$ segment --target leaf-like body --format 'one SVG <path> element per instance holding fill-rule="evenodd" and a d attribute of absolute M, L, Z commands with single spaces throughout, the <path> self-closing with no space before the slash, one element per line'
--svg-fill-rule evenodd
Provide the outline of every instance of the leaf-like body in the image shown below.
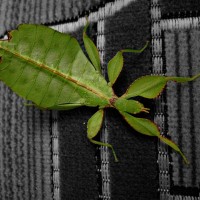
<path fill-rule="evenodd" d="M 103 76 L 99 72 L 95 70 L 94 66 L 88 61 L 76 39 L 67 34 L 60 33 L 50 28 L 40 25 L 33 25 L 24 24 L 17 27 L 19 28 L 9 33 L 9 40 L 4 41 L 0 41 L 0 55 L 1 59 L 0 64 L 0 79 L 4 82 L 15 92 L 22 97 L 32 101 L 39 107 L 53 109 L 69 109 L 80 106 L 104 106 L 109 104 L 109 98 L 111 98 L 113 94 L 112 88 L 107 83 Z"/>
<path fill-rule="evenodd" d="M 87 26 L 85 27 L 83 39 L 85 44 L 86 50 L 92 63 L 86 57 L 76 39 L 67 34 L 60 33 L 50 28 L 40 25 L 19 25 L 17 30 L 10 32 L 8 40 L 0 40 L 0 79 L 15 92 L 22 97 L 35 103 L 39 108 L 43 108 L 61 110 L 67 110 L 82 106 L 99 106 L 100 110 L 95 113 L 88 122 L 88 139 L 95 144 L 105 146 L 111 148 L 116 161 L 117 159 L 115 152 L 111 144 L 101 142 L 93 140 L 100 130 L 103 120 L 104 107 L 113 107 L 117 109 L 132 128 L 141 133 L 150 136 L 155 136 L 181 154 L 187 163 L 187 160 L 176 144 L 170 140 L 161 136 L 158 127 L 148 119 L 138 118 L 131 115 L 141 112 L 147 112 L 150 110 L 137 101 L 128 99 L 137 96 L 141 96 L 147 98 L 154 98 L 158 96 L 168 81 L 185 82 L 194 80 L 200 76 L 200 73 L 190 78 L 186 77 L 145 76 L 134 81 L 123 96 L 119 98 L 115 95 L 111 87 L 117 79 L 123 67 L 123 58 L 122 53 L 127 52 L 140 53 L 146 48 L 147 44 L 141 49 L 137 50 L 126 49 L 118 52 L 114 58 L 108 63 L 108 73 L 110 84 L 107 83 L 100 71 L 100 61 L 97 49 L 92 41 L 87 37 L 86 32 Z"/>
<path fill-rule="evenodd" d="M 158 96 L 161 93 L 168 81 L 174 81 L 180 83 L 189 82 L 187 81 L 192 81 L 200 77 L 200 74 L 195 75 L 197 76 L 189 77 L 169 77 L 154 75 L 151 76 L 151 75 L 144 76 L 137 79 L 133 82 L 127 90 L 123 97 L 127 99 L 134 97 L 139 96 L 146 98 L 154 98 Z"/>

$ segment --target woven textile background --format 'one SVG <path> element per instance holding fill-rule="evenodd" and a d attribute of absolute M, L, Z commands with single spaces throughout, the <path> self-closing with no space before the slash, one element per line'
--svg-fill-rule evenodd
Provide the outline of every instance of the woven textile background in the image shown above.
<path fill-rule="evenodd" d="M 200 142 L 199 127 L 200 123 L 198 110 L 199 106 L 199 81 L 194 82 L 181 85 L 172 83 L 168 83 L 166 94 L 157 100 L 155 117 L 162 128 L 162 132 L 170 137 L 179 145 L 190 161 L 190 165 L 186 166 L 180 158 L 175 155 L 175 153 L 161 144 L 159 146 L 158 158 L 160 171 L 159 174 L 160 190 L 160 199 L 199 199 L 200 195 L 199 186 L 199 140 Z M 191 76 L 198 72 L 200 68 L 199 63 L 199 15 L 200 6 L 199 1 L 171 1 L 152 1 L 152 39 L 153 47 L 152 51 L 153 57 L 153 69 L 154 73 L 164 73 L 171 76 Z"/>
<path fill-rule="evenodd" d="M 13 94 L 4 84 L 0 83 L 0 199 L 5 200 L 25 199 L 86 200 L 148 200 L 200 200 L 200 194 L 200 147 L 200 137 L 199 133 L 200 119 L 198 110 L 200 105 L 200 81 L 183 84 L 169 83 L 164 94 L 153 100 L 140 99 L 147 107 L 151 108 L 151 114 L 142 116 L 154 120 L 159 126 L 162 134 L 173 139 L 181 148 L 186 155 L 190 162 L 189 166 L 185 165 L 179 155 L 156 139 L 141 135 L 129 127 L 117 112 L 113 110 L 106 111 L 104 124 L 98 139 L 113 144 L 120 162 L 116 164 L 109 149 L 95 146 L 88 141 L 86 135 L 86 125 L 88 120 L 96 110 L 96 108 L 81 108 L 69 111 L 41 111 L 36 108 L 23 106 L 25 101 Z M 124 54 L 124 67 L 120 76 L 114 87 L 116 94 L 120 96 L 134 80 L 140 76 L 148 74 L 164 74 L 172 76 L 190 76 L 200 72 L 200 62 L 199 58 L 200 48 L 200 4 L 198 0 L 165 0 L 123 0 L 103 1 L 99 0 L 91 1 L 30 1 L 20 0 L 16 2 L 0 0 L 0 14 L 1 18 L 0 27 L 0 36 L 4 35 L 6 31 L 16 27 L 20 23 L 45 23 L 62 32 L 69 33 L 76 37 L 83 48 L 82 33 L 85 22 L 85 14 L 89 16 L 90 26 L 88 33 L 96 44 L 100 52 L 103 73 L 107 79 L 107 63 L 118 51 L 124 48 L 141 48 L 147 40 L 151 41 L 149 47 L 140 55 Z"/>
<path fill-rule="evenodd" d="M 16 1 L 8 0 L 0 0 L 0 19 L 1 17 L 0 26 L 0 35 L 4 34 L 7 31 L 13 28 L 17 25 L 21 23 L 43 23 L 47 24 L 50 23 L 54 23 L 73 19 L 78 18 L 79 15 L 84 14 L 84 12 L 95 9 L 100 4 L 104 2 L 100 0 L 87 0 L 83 1 L 73 0 L 41 0 L 14 0 Z"/>

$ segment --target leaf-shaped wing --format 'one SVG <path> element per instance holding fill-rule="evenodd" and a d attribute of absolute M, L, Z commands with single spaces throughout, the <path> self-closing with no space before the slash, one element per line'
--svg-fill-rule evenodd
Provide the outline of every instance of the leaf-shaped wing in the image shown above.
<path fill-rule="evenodd" d="M 10 39 L 6 41 L 0 41 L 0 55 L 1 59 L 0 66 L 0 79 L 8 85 L 11 89 L 24 98 L 32 101 L 40 107 L 56 109 L 66 109 L 70 108 L 70 105 L 86 105 L 88 106 L 107 105 L 109 99 L 112 95 L 112 89 L 107 83 L 102 75 L 95 70 L 82 51 L 76 39 L 67 34 L 60 33 L 50 28 L 40 25 L 28 25 L 24 24 L 19 26 L 17 30 L 10 32 Z"/>
<path fill-rule="evenodd" d="M 140 133 L 150 136 L 156 136 L 163 142 L 168 145 L 180 154 L 183 158 L 186 163 L 188 163 L 188 161 L 177 145 L 172 141 L 167 138 L 166 138 L 161 135 L 160 134 L 159 130 L 156 124 L 155 124 L 151 121 L 147 119 L 141 118 L 137 118 L 125 112 L 120 112 L 121 114 L 131 127 Z"/>
<path fill-rule="evenodd" d="M 147 98 L 154 98 L 160 94 L 160 93 L 163 89 L 166 84 L 166 78 L 163 76 L 144 76 L 135 80 L 130 86 L 126 92 L 123 96 L 128 99 L 129 98 L 137 96 L 141 96 Z"/>
<path fill-rule="evenodd" d="M 126 92 L 123 96 L 123 97 L 127 99 L 133 97 L 137 96 L 141 96 L 147 98 L 154 98 L 158 96 L 162 91 L 168 81 L 173 81 L 181 83 L 195 80 L 196 79 L 200 76 L 200 74 L 197 75 L 192 77 L 170 77 L 150 75 L 144 76 L 137 79 L 132 83 Z"/>
<path fill-rule="evenodd" d="M 120 112 L 124 118 L 128 123 L 131 127 L 140 133 L 150 136 L 159 136 L 160 134 L 160 133 L 157 126 L 151 121 L 147 119 L 142 118 L 138 118 L 131 115 L 125 112 Z"/>
<path fill-rule="evenodd" d="M 100 72 L 101 74 L 100 58 L 99 53 L 97 48 L 93 42 L 88 36 L 86 32 L 87 30 L 87 28 L 89 24 L 88 21 L 84 29 L 83 36 L 84 45 L 88 55 L 90 59 L 96 70 Z"/>

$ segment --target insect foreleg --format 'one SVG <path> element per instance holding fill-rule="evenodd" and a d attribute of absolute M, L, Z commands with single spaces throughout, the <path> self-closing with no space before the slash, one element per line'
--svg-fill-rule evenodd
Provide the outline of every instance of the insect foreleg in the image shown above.
<path fill-rule="evenodd" d="M 118 51 L 116 55 L 109 61 L 108 66 L 108 76 L 111 86 L 114 84 L 118 77 L 121 72 L 121 71 L 123 67 L 123 53 L 127 52 L 130 53 L 139 53 L 143 52 L 146 47 L 148 46 L 148 41 L 143 48 L 137 50 L 131 49 L 125 49 Z"/>
<path fill-rule="evenodd" d="M 105 143 L 98 141 L 92 139 L 97 135 L 101 128 L 103 120 L 104 111 L 105 110 L 101 109 L 97 111 L 89 120 L 87 124 L 87 136 L 90 141 L 91 142 L 98 145 L 103 146 L 105 146 L 111 148 L 116 162 L 118 162 L 118 159 L 114 150 L 113 146 L 111 144 Z"/>

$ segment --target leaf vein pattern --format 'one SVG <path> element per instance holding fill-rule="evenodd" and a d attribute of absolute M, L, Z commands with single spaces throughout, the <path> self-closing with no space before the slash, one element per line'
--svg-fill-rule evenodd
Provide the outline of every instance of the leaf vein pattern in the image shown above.
<path fill-rule="evenodd" d="M 72 39 L 70 38 L 66 45 L 66 49 L 65 47 L 62 53 L 54 67 L 55 72 L 56 71 L 59 71 L 59 65 L 61 61 L 61 60 L 63 57 L 65 52 L 68 47 L 69 41 Z M 50 80 L 48 84 L 44 93 L 44 95 L 41 100 L 39 105 L 41 105 L 42 101 L 44 100 L 46 95 L 47 95 L 48 90 L 52 81 L 55 76 L 55 73 L 52 73 Z M 46 55 L 47 57 L 47 54 Z M 55 106 L 55 103 L 54 104 Z"/>
<path fill-rule="evenodd" d="M 58 101 L 60 97 L 60 96 L 62 93 L 63 89 L 65 85 L 65 82 L 62 81 L 62 84 L 58 92 L 58 94 L 55 100 L 54 106 L 57 105 L 58 105 Z"/>
<path fill-rule="evenodd" d="M 77 59 L 78 54 L 78 52 L 73 58 L 72 60 L 71 67 L 69 67 L 69 69 L 67 73 L 66 74 L 70 75 L 71 73 L 71 71 L 73 67 L 73 62 L 74 64 L 76 57 Z M 74 89 L 72 93 L 73 94 L 74 94 L 78 86 L 78 81 L 79 83 L 80 77 L 77 81 L 76 87 Z M 70 102 L 71 101 L 72 95 L 70 95 L 70 99 L 67 101 Z M 74 48 L 74 47 L 73 46 L 73 48 Z"/>
<path fill-rule="evenodd" d="M 20 79 L 24 71 L 26 64 L 25 62 L 22 68 L 22 71 L 19 75 L 18 77 L 13 83 L 10 87 L 12 88 Z M 36 29 L 34 37 L 34 44 L 32 50 L 30 51 L 30 55 L 32 52 L 36 41 L 37 31 L 37 27 L 36 25 Z"/>
<path fill-rule="evenodd" d="M 63 89 L 65 85 L 64 81 L 62 81 L 62 84 L 60 88 L 57 96 L 55 100 L 54 106 L 58 104 L 59 103 L 57 103 L 59 99 L 61 94 L 62 94 Z M 61 58 L 60 59 L 58 66 L 58 71 L 59 69 L 59 65 L 61 61 L 61 60 L 63 57 L 67 49 L 67 48 L 65 48 Z M 69 44 L 69 43 L 72 38 L 71 37 L 67 44 Z M 66 46 L 68 47 L 68 45 Z"/>
<path fill-rule="evenodd" d="M 32 63 L 35 67 L 39 68 L 40 67 L 47 71 L 49 71 L 51 73 L 55 73 L 58 77 L 62 77 L 65 80 L 70 81 L 74 83 L 79 85 L 79 86 L 84 88 L 90 91 L 96 95 L 107 100 L 108 99 L 107 96 L 106 96 L 100 92 L 96 91 L 94 88 L 90 87 L 89 86 L 84 84 L 85 83 L 77 83 L 77 80 L 73 77 L 66 73 L 63 73 L 57 70 L 54 70 L 43 64 L 35 61 L 28 57 L 26 57 L 17 53 L 17 52 L 10 51 L 10 50 L 4 47 L 5 48 L 1 48 L 8 52 L 16 56 L 17 57 L 21 58 L 27 61 L 28 62 Z"/>
<path fill-rule="evenodd" d="M 48 92 L 49 85 L 50 85 L 54 75 L 54 73 L 52 73 L 48 83 L 46 84 L 43 96 L 40 100 L 39 106 L 40 105 L 41 105 L 42 102 L 46 95 L 47 90 Z M 45 65 L 44 62 L 45 59 L 51 46 L 53 39 L 55 35 L 55 31 L 54 31 L 52 36 L 51 39 L 49 47 L 46 53 L 45 54 L 44 58 L 43 56 L 43 61 L 41 61 L 41 64 Z M 36 78 L 38 78 L 39 74 L 39 72 L 37 77 L 36 75 Z M 40 68 L 39 71 L 40 72 L 42 68 Z"/>
<path fill-rule="evenodd" d="M 79 81 L 82 77 L 84 74 L 86 70 L 87 65 L 89 61 L 87 61 L 84 67 L 84 70 L 80 77 L 77 81 L 78 83 Z M 76 87 L 75 87 L 73 92 L 72 93 L 72 94 L 76 92 L 78 85 L 77 83 Z M 70 102 L 71 101 L 72 95 L 70 96 L 71 98 L 67 101 Z"/>
<path fill-rule="evenodd" d="M 72 68 L 73 63 L 76 58 L 76 56 L 79 54 L 77 53 L 73 58 L 71 63 L 70 64 L 72 65 L 69 65 L 69 68 L 67 72 L 66 71 L 66 75 L 69 75 L 70 76 Z M 72 48 L 73 50 L 73 47 Z"/>
<path fill-rule="evenodd" d="M 27 93 L 25 98 L 29 97 L 28 96 L 31 92 L 34 87 L 34 86 L 36 83 L 36 81 L 40 73 L 42 68 L 39 68 L 38 72 L 35 76 L 32 86 L 31 86 L 29 91 Z M 44 57 L 43 58 L 42 64 L 44 64 L 45 57 L 46 57 L 49 51 L 53 40 L 54 34 L 56 32 L 53 32 L 50 43 L 49 42 L 49 46 L 45 53 Z M 33 47 L 31 52 L 33 52 L 34 46 Z M 37 29 L 37 26 L 36 27 Z"/>

